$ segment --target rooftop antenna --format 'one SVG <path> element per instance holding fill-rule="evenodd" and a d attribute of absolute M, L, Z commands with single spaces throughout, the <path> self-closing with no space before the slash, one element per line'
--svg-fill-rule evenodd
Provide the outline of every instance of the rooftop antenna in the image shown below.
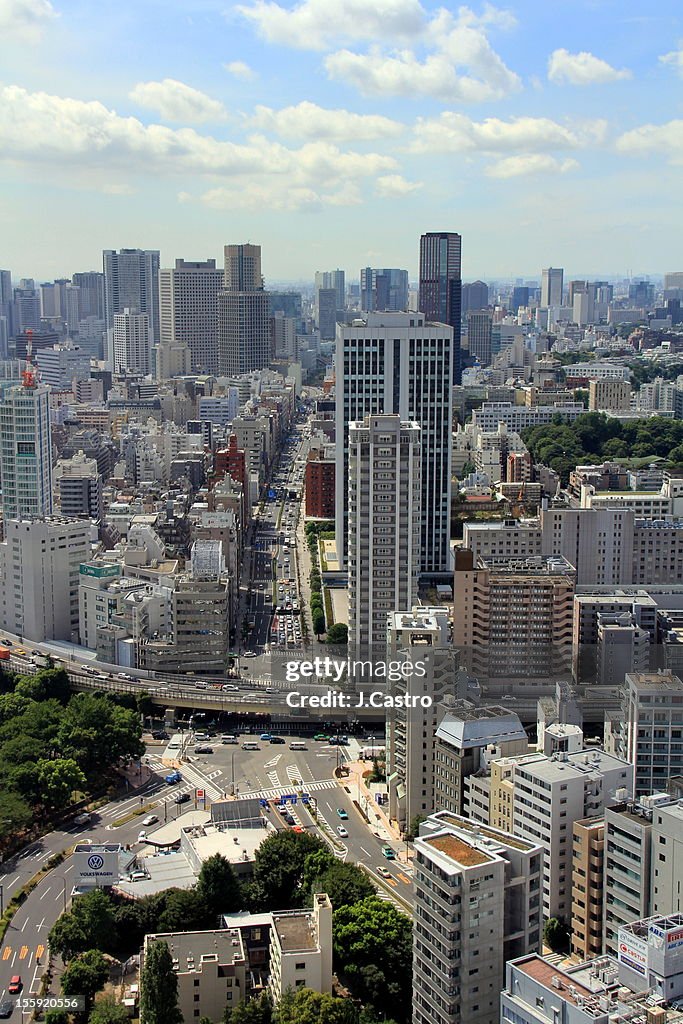
<path fill-rule="evenodd" d="M 26 366 L 22 373 L 23 387 L 29 389 L 35 389 L 37 385 L 36 371 L 31 362 L 33 335 L 33 330 L 29 328 L 26 332 Z"/>

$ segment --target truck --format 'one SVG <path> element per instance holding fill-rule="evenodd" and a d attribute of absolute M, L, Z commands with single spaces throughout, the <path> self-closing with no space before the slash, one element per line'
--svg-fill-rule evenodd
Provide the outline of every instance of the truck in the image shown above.
<path fill-rule="evenodd" d="M 0 645 L 0 661 L 9 661 L 11 654 L 9 648 Z"/>
<path fill-rule="evenodd" d="M 49 657 L 45 655 L 41 654 L 35 654 L 31 656 L 31 660 L 32 664 L 38 668 L 51 668 L 51 661 Z"/>

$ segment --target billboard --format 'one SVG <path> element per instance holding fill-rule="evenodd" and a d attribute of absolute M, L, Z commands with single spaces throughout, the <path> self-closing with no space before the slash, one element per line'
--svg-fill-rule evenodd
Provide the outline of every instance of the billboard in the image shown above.
<path fill-rule="evenodd" d="M 77 888 L 115 885 L 119 880 L 119 858 L 121 847 L 117 844 L 100 845 L 96 844 L 87 845 L 81 844 L 76 847 L 73 857 L 74 861 L 74 871 L 73 884 Z"/>
<path fill-rule="evenodd" d="M 618 961 L 629 969 L 634 971 L 644 977 L 647 976 L 648 961 L 646 941 L 626 931 L 619 930 L 618 943 Z"/>

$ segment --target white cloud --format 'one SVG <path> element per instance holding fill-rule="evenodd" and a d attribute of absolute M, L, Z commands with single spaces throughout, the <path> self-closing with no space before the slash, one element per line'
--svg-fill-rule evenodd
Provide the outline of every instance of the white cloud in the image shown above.
<path fill-rule="evenodd" d="M 225 70 L 235 77 L 247 81 L 252 80 L 257 77 L 256 72 L 245 62 L 238 60 L 226 63 L 223 66 Z"/>
<path fill-rule="evenodd" d="M 559 83 L 567 83 L 578 86 L 607 83 L 632 78 L 631 70 L 615 68 L 605 61 L 586 51 L 573 54 L 562 48 L 554 51 L 550 56 L 548 62 L 548 80 Z"/>
<path fill-rule="evenodd" d="M 503 179 L 549 173 L 556 174 L 563 174 L 575 169 L 580 165 L 573 159 L 560 160 L 548 154 L 528 154 L 507 157 L 487 167 L 485 172 L 489 177 Z"/>
<path fill-rule="evenodd" d="M 656 156 L 658 160 L 667 159 L 673 165 L 683 165 L 683 120 L 675 119 L 661 125 L 650 124 L 641 126 L 625 133 L 618 138 L 616 145 L 619 152 L 640 156 Z"/>
<path fill-rule="evenodd" d="M 391 199 L 400 198 L 408 195 L 422 188 L 422 182 L 412 182 L 408 181 L 399 174 L 392 174 L 378 177 L 375 184 L 375 192 L 378 197 Z"/>
<path fill-rule="evenodd" d="M 508 68 L 492 47 L 486 35 L 486 27 L 502 14 L 504 26 L 510 27 L 511 21 L 508 15 L 491 7 L 486 8 L 483 16 L 477 17 L 468 7 L 461 7 L 456 18 L 448 10 L 440 9 L 425 27 L 424 41 L 430 51 L 422 61 L 412 49 L 397 50 L 387 54 L 377 46 L 362 54 L 343 49 L 327 56 L 324 63 L 330 77 L 354 86 L 365 95 L 431 96 L 448 102 L 478 102 L 499 99 L 522 87 L 520 77 Z"/>
<path fill-rule="evenodd" d="M 16 41 L 30 43 L 38 41 L 42 35 L 45 27 L 57 17 L 57 12 L 49 0 L 0 0 L 0 41 Z"/>
<path fill-rule="evenodd" d="M 588 121 L 566 126 L 550 119 L 524 116 L 505 121 L 497 118 L 488 118 L 480 122 L 475 122 L 466 115 L 446 110 L 436 118 L 418 118 L 414 131 L 414 139 L 411 149 L 416 152 L 453 152 L 474 151 L 488 153 L 520 150 L 525 153 L 579 148 L 603 140 L 606 129 L 606 122 L 601 120 Z"/>
<path fill-rule="evenodd" d="M 673 66 L 682 77 L 683 75 L 683 44 L 681 44 L 681 48 L 670 52 L 659 57 L 661 63 Z"/>
<path fill-rule="evenodd" d="M 238 209 L 261 210 L 265 208 L 279 212 L 308 211 L 314 212 L 329 206 L 351 206 L 361 204 L 362 198 L 357 184 L 349 182 L 334 191 L 324 191 L 302 185 L 290 186 L 286 182 L 264 185 L 251 182 L 239 187 L 221 187 L 209 190 L 199 197 L 199 201 L 210 208 L 222 210 Z M 187 193 L 179 193 L 180 202 L 186 202 L 192 199 Z"/>
<path fill-rule="evenodd" d="M 397 136 L 405 130 L 405 126 L 398 122 L 379 115 L 353 113 L 343 109 L 325 109 L 307 100 L 296 105 L 277 110 L 264 106 L 257 106 L 251 123 L 264 131 L 273 132 L 285 138 L 304 138 L 334 140 L 352 139 L 365 140 Z"/>
<path fill-rule="evenodd" d="M 251 5 L 237 5 L 237 11 L 254 24 L 258 34 L 268 42 L 300 49 L 322 50 L 340 39 L 350 40 L 398 38 L 409 39 L 421 31 L 425 23 L 425 12 L 418 0 L 373 0 L 372 4 L 361 0 L 304 0 L 291 8 L 286 8 L 271 0 L 255 0 Z"/>
<path fill-rule="evenodd" d="M 168 78 L 158 82 L 140 82 L 129 92 L 129 98 L 142 107 L 156 112 L 166 121 L 185 123 L 200 123 L 225 119 L 226 113 L 223 104 L 198 90 L 179 81 Z"/>
<path fill-rule="evenodd" d="M 146 125 L 134 117 L 121 117 L 97 101 L 87 102 L 10 87 L 0 88 L 0 158 L 34 164 L 39 157 L 46 174 L 65 172 L 69 181 L 85 174 L 111 189 L 112 174 L 155 178 L 184 176 L 188 178 L 203 176 L 215 180 L 216 195 L 227 188 L 230 195 L 243 194 L 257 198 L 262 207 L 284 208 L 287 202 L 305 206 L 305 196 L 315 194 L 318 202 L 329 205 L 356 202 L 358 182 L 395 172 L 398 164 L 391 155 L 344 150 L 324 140 L 315 140 L 293 149 L 256 134 L 243 143 L 222 141 L 189 128 L 173 129 L 157 124 Z M 286 199 L 287 190 L 292 190 L 293 199 Z"/>

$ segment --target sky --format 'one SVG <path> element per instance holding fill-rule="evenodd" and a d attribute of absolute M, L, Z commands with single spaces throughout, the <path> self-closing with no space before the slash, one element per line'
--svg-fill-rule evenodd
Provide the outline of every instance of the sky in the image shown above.
<path fill-rule="evenodd" d="M 357 279 L 361 265 L 406 267 L 415 278 L 421 232 L 448 229 L 463 234 L 463 280 L 537 278 L 543 266 L 562 266 L 570 276 L 624 276 L 681 270 L 683 133 L 683 6 L 679 0 L 572 0 L 518 0 L 505 6 L 437 4 L 421 0 L 242 0 L 0 0 L 0 267 L 43 280 L 101 267 L 102 248 L 159 248 L 163 267 L 177 259 L 221 259 L 223 244 L 250 241 L 261 245 L 265 282 L 311 280 L 315 271 L 339 267 Z"/>

